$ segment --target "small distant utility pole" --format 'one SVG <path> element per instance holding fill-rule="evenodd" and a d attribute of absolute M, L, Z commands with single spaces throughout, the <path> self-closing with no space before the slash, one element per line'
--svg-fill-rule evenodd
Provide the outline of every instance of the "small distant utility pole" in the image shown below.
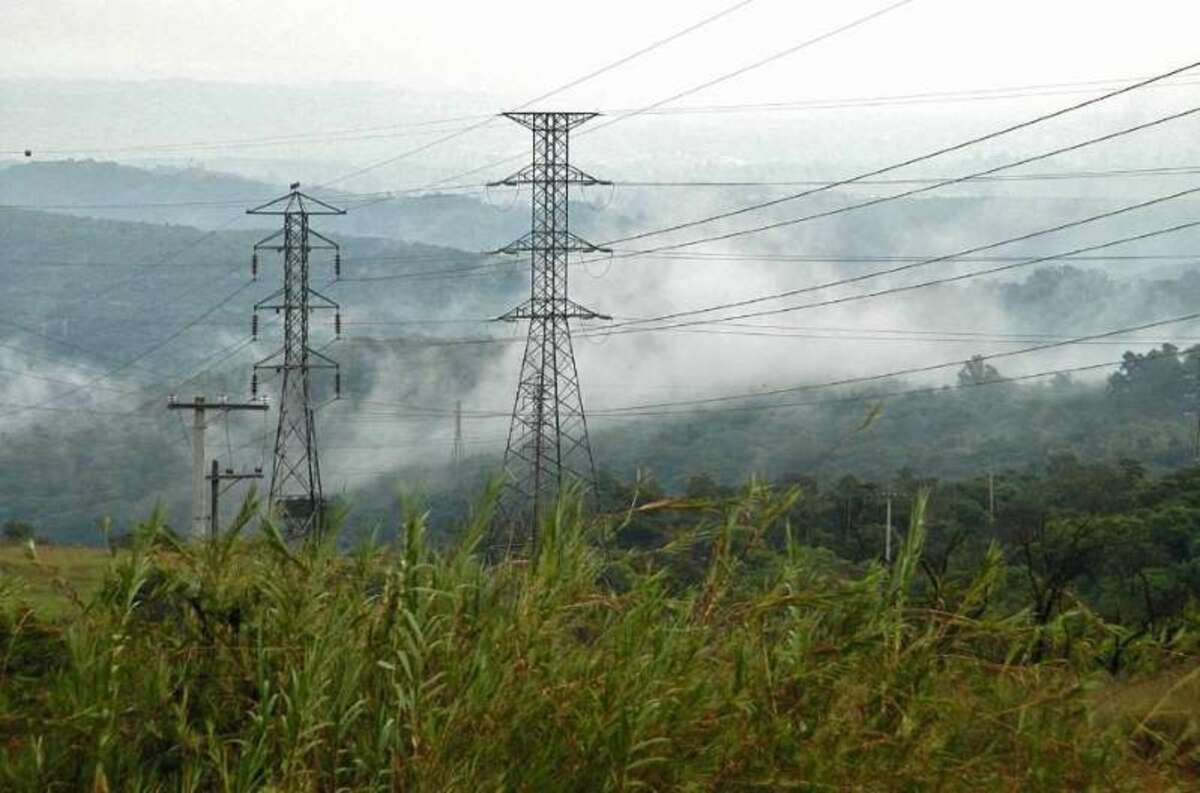
<path fill-rule="evenodd" d="M 216 539 L 219 535 L 219 507 L 220 487 L 221 481 L 229 481 L 234 482 L 255 479 L 261 480 L 263 477 L 262 468 L 256 468 L 253 473 L 237 474 L 229 467 L 222 473 L 218 460 L 214 459 L 211 465 L 211 473 L 208 477 L 211 487 L 210 518 L 210 528 L 211 538 Z"/>
<path fill-rule="evenodd" d="M 989 524 L 994 524 L 995 520 L 995 488 L 994 471 L 989 470 L 988 475 L 988 500 L 989 498 L 988 514 Z"/>
<path fill-rule="evenodd" d="M 454 475 L 456 480 L 460 477 L 462 464 L 464 456 L 464 445 L 462 433 L 462 401 L 456 401 L 454 424 L 454 437 L 451 456 L 451 461 Z"/>
<path fill-rule="evenodd" d="M 1196 417 L 1196 430 L 1194 440 L 1194 450 L 1193 457 L 1195 463 L 1200 463 L 1200 409 L 1193 411 L 1185 411 L 1185 415 L 1191 415 L 1194 413 Z M 1197 365 L 1197 371 L 1192 380 L 1192 393 L 1191 395 L 1193 399 L 1200 398 L 1200 354 L 1194 358 Z"/>
<path fill-rule="evenodd" d="M 205 492 L 205 449 L 206 411 L 215 410 L 221 411 L 240 410 L 266 411 L 268 407 L 265 401 L 254 401 L 243 403 L 233 403 L 224 398 L 215 402 L 208 402 L 204 396 L 195 396 L 191 402 L 180 402 L 172 394 L 168 399 L 168 410 L 193 410 L 192 437 L 192 536 L 196 538 L 203 537 L 210 527 L 215 518 L 207 514 L 208 502 Z"/>
<path fill-rule="evenodd" d="M 885 562 L 890 566 L 892 559 L 892 536 L 893 532 L 892 519 L 892 506 L 893 492 L 889 490 L 885 492 L 886 502 L 886 518 L 885 541 Z"/>

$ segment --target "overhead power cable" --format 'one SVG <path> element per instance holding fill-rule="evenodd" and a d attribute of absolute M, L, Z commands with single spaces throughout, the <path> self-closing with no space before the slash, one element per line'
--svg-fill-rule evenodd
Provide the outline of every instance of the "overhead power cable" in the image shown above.
<path fill-rule="evenodd" d="M 910 396 L 939 394 L 984 386 L 996 386 L 1060 375 L 1064 375 L 1119 366 L 1123 362 L 1118 360 L 1063 368 L 991 380 L 974 381 L 949 385 L 941 385 L 843 397 L 801 401 L 793 401 L 746 405 L 726 405 L 702 409 L 625 411 L 618 413 L 608 413 L 600 409 L 590 412 L 599 420 L 624 420 L 648 417 L 675 416 L 697 414 L 736 412 L 753 412 L 802 407 L 811 407 L 838 404 L 880 402 L 884 400 Z"/>
<path fill-rule="evenodd" d="M 854 109 L 912 105 L 923 105 L 973 101 L 989 101 L 1091 94 L 1145 79 L 1145 76 L 1128 78 L 1038 85 L 1019 87 L 928 92 L 896 95 L 881 95 L 868 97 L 817 99 L 668 108 L 650 111 L 648 115 L 703 115 L 777 111 Z M 1158 89 L 1191 87 L 1200 83 L 1194 79 L 1153 84 L 1152 88 Z M 604 109 L 605 113 L 621 113 L 630 111 L 623 109 Z"/>
<path fill-rule="evenodd" d="M 746 74 L 820 43 L 865 25 L 874 20 L 910 4 L 916 0 L 899 0 L 884 7 L 751 63 L 666 97 L 643 107 L 622 114 L 584 130 L 580 135 L 592 134 L 633 117 L 651 112 L 666 105 Z"/>
<path fill-rule="evenodd" d="M 83 384 L 80 384 L 34 406 L 27 406 L 8 412 L 0 414 L 0 418 L 7 417 L 26 410 L 48 405 L 54 401 L 62 399 L 91 388 L 133 366 L 163 348 L 227 304 L 251 286 L 253 282 L 246 282 L 212 306 L 179 327 L 169 335 L 134 356 L 107 370 Z"/>
<path fill-rule="evenodd" d="M 1118 169 L 1094 169 L 1028 174 L 1007 174 L 973 178 L 971 183 L 1091 180 L 1118 178 L 1181 177 L 1200 175 L 1200 166 L 1178 166 Z M 0 204 L 0 210 L 43 211 L 138 211 L 175 208 L 219 208 L 260 204 L 265 200 L 261 197 L 255 198 L 161 202 L 95 203 L 81 204 Z M 704 189 L 781 188 L 807 186 L 841 186 L 838 180 L 734 180 L 672 180 L 654 181 L 618 180 L 611 182 L 615 187 Z M 431 188 L 427 185 L 372 192 L 340 194 L 339 201 L 351 205 L 358 203 L 372 205 L 407 194 L 430 194 Z M 921 177 L 863 180 L 856 182 L 855 186 L 895 186 L 929 184 L 946 181 L 948 177 L 920 176 Z M 359 257 L 359 261 L 406 261 L 424 258 L 432 261 L 434 257 L 398 256 L 384 257 Z M 453 190 L 484 190 L 486 184 L 447 185 L 437 188 L 437 193 Z M 467 251 L 468 254 L 489 255 L 491 251 Z M 78 262 L 46 262 L 68 265 Z M 92 264 L 103 264 L 107 262 L 88 262 Z"/>
<path fill-rule="evenodd" d="M 817 383 L 799 385 L 717 397 L 662 401 L 621 407 L 593 409 L 596 416 L 673 415 L 692 411 L 668 409 L 688 406 L 721 404 L 791 393 L 814 391 L 887 380 L 962 366 L 965 362 L 962 358 L 951 361 Z M 1165 326 L 1200 320 L 1200 311 L 1178 317 L 1042 343 L 1015 350 L 976 355 L 973 360 L 986 361 L 1019 356 L 1055 349 L 1094 343 Z M 802 403 L 777 403 L 725 406 L 717 410 L 765 410 L 803 405 L 822 404 L 846 401 L 869 401 L 891 396 L 946 391 L 948 386 L 936 386 L 882 394 L 874 394 Z M 425 420 L 430 416 L 452 416 L 454 411 L 406 402 L 370 401 L 359 403 L 379 407 L 399 407 L 404 413 L 395 412 L 355 414 L 364 418 L 409 418 Z M 1000 379 L 995 383 L 1012 382 L 1056 374 L 1089 370 L 1117 365 L 1123 361 L 1114 361 L 1055 370 L 1029 375 Z M 468 412 L 475 419 L 507 418 L 509 414 L 500 410 L 473 410 Z"/>
<path fill-rule="evenodd" d="M 978 178 L 1050 158 L 1139 132 L 1200 113 L 1200 105 L 1192 108 L 1097 137 L 984 170 L 898 193 L 869 199 L 856 203 L 795 218 L 791 218 L 758 226 L 672 244 L 662 245 L 652 248 L 584 261 L 606 261 L 616 258 L 629 258 L 651 253 L 675 251 L 709 243 L 733 239 L 848 213 L 856 210 L 880 205 L 946 187 L 971 181 Z"/>
<path fill-rule="evenodd" d="M 785 101 L 667 108 L 647 111 L 647 115 L 700 115 L 779 111 L 869 108 L 885 106 L 919 105 L 969 101 L 990 101 L 1090 93 L 1145 78 L 1128 77 L 1098 80 L 925 92 L 905 94 L 789 100 Z M 221 148 L 228 148 L 354 141 L 398 137 L 406 131 L 432 128 L 490 118 L 493 114 L 481 113 L 368 126 L 222 139 L 162 142 L 112 147 L 59 147 L 36 150 L 41 155 L 91 155 Z M 1154 86 L 1160 88 L 1190 87 L 1199 83 L 1195 81 L 1178 81 Z M 613 115 L 632 112 L 635 108 L 601 108 L 602 114 Z M 0 156 L 24 157 L 24 149 L 0 150 Z"/>
<path fill-rule="evenodd" d="M 642 48 L 607 65 L 572 80 L 523 103 L 517 109 L 523 109 L 557 95 L 608 72 L 723 18 L 751 4 L 755 0 L 740 0 L 734 4 L 679 31 Z M 324 183 L 323 188 L 343 182 L 397 162 L 473 132 L 493 122 L 497 116 L 490 116 L 485 119 L 421 145 L 360 168 Z"/>
<path fill-rule="evenodd" d="M 864 293 L 860 293 L 811 303 L 722 317 L 683 321 L 677 323 L 647 327 L 626 327 L 614 330 L 604 329 L 581 334 L 585 338 L 589 337 L 619 335 L 699 325 L 712 325 L 729 321 L 770 316 L 908 292 L 930 287 L 948 284 L 1045 262 L 1068 258 L 1075 255 L 1162 236 L 1194 228 L 1200 227 L 1200 221 L 1193 221 L 1144 233 L 1051 255 L 1035 257 L 1022 262 L 1011 263 L 987 269 Z"/>
<path fill-rule="evenodd" d="M 1200 66 L 1200 60 L 1118 89 L 982 135 L 852 177 L 786 196 L 662 228 L 614 239 L 602 244 L 606 247 L 694 227 L 779 205 L 838 187 L 850 185 L 977 145 L 1101 103 L 1173 77 Z M 989 169 L 945 184 L 950 184 L 992 174 L 1004 169 Z M 779 227 L 772 226 L 742 232 L 733 236 Z M 1181 117 L 1187 113 L 1161 119 L 1159 123 Z M 1036 160 L 1028 159 L 1017 164 L 1025 164 Z M 1140 125 L 1128 131 L 1146 128 Z"/>
<path fill-rule="evenodd" d="M 590 134 L 639 115 L 650 112 L 680 98 L 694 94 L 739 76 L 838 35 L 854 29 L 916 0 L 900 0 L 893 4 L 781 51 L 748 65 L 716 77 L 641 108 L 626 113 L 602 123 L 594 125 L 582 131 L 579 135 Z M 524 158 L 524 153 L 489 162 L 482 165 L 428 184 L 427 188 L 458 180 Z M 384 196 L 366 205 L 387 201 L 391 197 Z M 368 167 L 373 169 L 390 163 L 385 161 Z M 538 101 L 554 95 L 556 91 L 540 97 Z M 527 107 L 530 102 L 516 108 L 520 110 Z"/>
<path fill-rule="evenodd" d="M 491 117 L 491 115 L 476 114 L 437 119 L 319 132 L 296 133 L 285 135 L 251 137 L 103 147 L 70 147 L 37 149 L 39 155 L 68 156 L 191 151 L 195 150 L 241 148 L 255 148 L 271 146 L 364 141 L 376 139 L 384 139 L 430 133 L 413 131 L 434 127 Z M 11 150 L 0 154 L 23 155 L 23 150 Z"/>
<path fill-rule="evenodd" d="M 803 384 L 721 396 L 648 403 L 594 411 L 598 413 L 616 414 L 639 410 L 723 403 L 860 384 L 931 372 L 964 365 L 962 358 L 951 361 L 912 367 L 864 376 L 853 377 L 813 384 Z M 1079 344 L 1200 319 L 1200 311 L 1181 316 L 1058 341 L 1042 343 L 1015 350 L 1004 351 L 975 356 L 974 360 L 989 361 L 1057 349 Z"/>
<path fill-rule="evenodd" d="M 1137 177 L 1189 176 L 1200 174 L 1200 167 L 1193 166 L 1130 169 L 1088 170 L 1033 174 L 1009 174 L 974 177 L 971 182 L 993 182 L 1060 181 Z M 615 187 L 674 188 L 764 188 L 810 186 L 834 187 L 843 186 L 839 180 L 781 180 L 777 181 L 731 180 L 719 180 L 627 181 L 617 180 L 612 182 Z M 854 184 L 860 186 L 891 186 L 928 184 L 948 181 L 949 176 L 858 180 Z"/>
<path fill-rule="evenodd" d="M 606 333 L 628 326 L 659 322 L 737 308 L 858 283 L 877 278 L 941 263 L 956 261 L 987 251 L 1080 227 L 1190 196 L 1200 194 L 1200 187 L 1173 193 L 1031 232 L 947 254 L 806 287 L 700 308 L 666 314 L 651 318 L 617 323 L 605 328 Z M 1002 267 L 981 271 L 971 276 L 990 273 L 1066 257 L 1073 253 L 1019 259 L 1014 263 Z M 1123 243 L 1123 241 L 1078 250 L 1074 253 L 1092 252 Z M 1156 233 L 1168 233 L 1174 229 Z"/>

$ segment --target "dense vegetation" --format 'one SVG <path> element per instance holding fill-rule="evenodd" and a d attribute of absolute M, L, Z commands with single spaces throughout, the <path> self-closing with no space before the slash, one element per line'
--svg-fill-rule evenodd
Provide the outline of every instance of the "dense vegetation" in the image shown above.
<path fill-rule="evenodd" d="M 1004 547 L 972 532 L 970 554 L 947 550 L 944 508 L 918 491 L 892 565 L 843 559 L 810 543 L 827 533 L 828 516 L 798 488 L 774 492 L 756 482 L 732 496 L 701 494 L 638 506 L 592 520 L 569 498 L 543 523 L 535 557 L 488 566 L 482 560 L 491 501 L 485 498 L 453 543 L 432 547 L 420 514 L 410 511 L 395 543 L 363 542 L 344 555 L 329 542 L 289 548 L 268 521 L 251 537 L 254 509 L 249 503 L 229 536 L 205 545 L 181 545 L 156 516 L 140 525 L 113 559 L 105 585 L 56 622 L 23 609 L 19 586 L 4 578 L 0 667 L 0 786 L 10 790 L 596 790 L 600 789 L 1003 790 L 1185 790 L 1197 783 L 1197 637 L 1191 605 L 1174 613 L 1172 629 L 1131 632 L 1070 595 L 1073 578 L 1057 591 L 1051 612 L 1021 604 L 1021 563 L 1009 564 Z M 1028 539 L 1030 559 L 1052 559 L 1078 517 L 1068 506 L 1050 508 L 1042 532 Z M 1143 495 L 1157 488 L 1186 492 L 1181 510 L 1198 508 L 1194 477 L 1133 487 Z M 1030 582 L 1062 580 L 1037 561 Z M 1118 675 L 1109 663 L 1117 646 L 1125 647 Z"/>

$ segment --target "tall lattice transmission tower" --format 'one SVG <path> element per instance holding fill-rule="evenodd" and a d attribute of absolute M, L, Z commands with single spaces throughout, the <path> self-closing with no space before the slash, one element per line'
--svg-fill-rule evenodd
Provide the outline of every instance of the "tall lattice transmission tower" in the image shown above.
<path fill-rule="evenodd" d="M 572 301 L 568 295 L 568 257 L 573 252 L 607 252 L 570 232 L 568 194 L 570 185 L 608 185 L 569 164 L 569 132 L 598 114 L 577 112 L 517 112 L 503 115 L 533 131 L 532 163 L 496 185 L 531 185 L 532 194 L 531 232 L 498 252 L 513 254 L 529 252 L 531 257 L 530 300 L 498 318 L 505 321 L 529 320 L 529 327 L 504 460 L 507 485 L 500 504 L 501 536 L 496 538 L 507 553 L 520 552 L 535 544 L 541 511 L 570 480 L 594 487 L 596 476 L 570 331 L 570 319 L 610 319 Z"/>
<path fill-rule="evenodd" d="M 340 251 L 338 245 L 310 228 L 310 215 L 342 215 L 346 212 L 302 193 L 295 182 L 287 195 L 251 210 L 247 214 L 281 216 L 283 228 L 254 245 L 252 273 L 257 278 L 259 252 L 266 251 L 280 254 L 282 265 L 282 287 L 254 307 L 251 337 L 258 338 L 258 310 L 272 310 L 283 317 L 283 347 L 254 366 L 251 391 L 257 395 L 259 371 L 269 370 L 279 375 L 278 419 L 269 492 L 270 505 L 283 519 L 285 533 L 294 538 L 322 530 L 324 503 L 314 422 L 314 404 L 310 381 L 312 369 L 334 370 L 335 399 L 341 392 L 339 364 L 309 346 L 310 317 L 315 310 L 335 311 L 334 332 L 340 335 L 341 322 L 338 304 L 310 287 L 310 253 L 315 250 L 333 250 L 335 278 L 340 276 Z"/>

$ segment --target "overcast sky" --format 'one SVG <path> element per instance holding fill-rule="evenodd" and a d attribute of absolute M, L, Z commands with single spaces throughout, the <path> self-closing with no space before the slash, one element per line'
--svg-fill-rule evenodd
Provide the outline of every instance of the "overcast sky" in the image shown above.
<path fill-rule="evenodd" d="M 550 89 L 734 4 L 734 0 L 649 1 L 645 0 L 441 0 L 432 3 L 379 0 L 8 0 L 0 22 L 0 68 L 7 77 L 148 79 L 163 78 L 251 82 L 373 81 L 430 91 L 482 91 L 513 101 Z M 866 25 L 704 94 L 706 98 L 780 99 L 789 97 L 904 92 L 1097 79 L 1148 73 L 1199 57 L 1200 4 L 1184 0 L 916 0 Z M 579 105 L 619 106 L 649 100 L 757 59 L 890 4 L 887 0 L 756 0 L 712 25 L 569 94 Z"/>
<path fill-rule="evenodd" d="M 885 96 L 1136 78 L 1199 60 L 1200 4 L 1183 0 L 794 0 L 692 0 L 688 2 L 541 0 L 402 2 L 395 0 L 289 0 L 7 0 L 0 29 L 0 161 L 14 161 L 27 146 L 45 158 L 78 156 L 203 165 L 279 181 L 279 169 L 317 180 L 381 160 L 445 133 L 452 126 L 405 130 L 363 139 L 165 151 L 158 145 L 370 128 L 426 120 L 510 110 L 726 10 L 713 22 L 538 104 L 545 109 L 594 109 L 617 114 L 670 99 L 664 109 Z M 583 142 L 582 155 L 618 174 L 675 176 L 706 168 L 713 173 L 821 162 L 840 172 L 982 132 L 1078 98 L 1055 96 L 828 112 L 644 116 Z M 517 131 L 496 123 L 354 179 L 359 190 L 417 184 L 508 153 L 523 140 Z M 1200 68 L 1169 88 L 1146 91 L 1034 131 L 1057 141 L 1195 103 L 1200 87 Z M 83 86 L 19 88 L 21 80 L 192 80 L 240 87 Z M 892 6 L 874 19 L 727 80 L 722 77 Z M 1165 146 L 1191 148 L 1196 124 L 1180 123 L 1163 130 Z M 1152 147 L 1121 148 L 1121 161 L 1172 156 L 1155 140 Z M 1006 137 L 1002 145 L 1020 147 L 1023 139 Z"/>

